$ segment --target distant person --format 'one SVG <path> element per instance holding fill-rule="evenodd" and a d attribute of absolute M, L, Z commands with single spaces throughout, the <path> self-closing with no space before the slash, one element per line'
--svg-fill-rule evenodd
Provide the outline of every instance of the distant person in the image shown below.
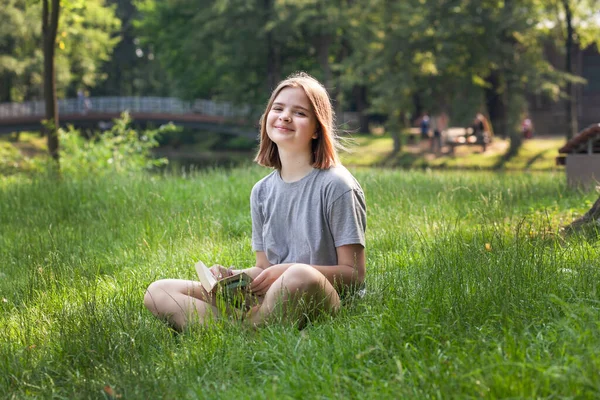
<path fill-rule="evenodd" d="M 79 112 L 83 114 L 86 114 L 91 108 L 91 101 L 88 96 L 89 96 L 89 92 L 82 90 L 84 89 L 79 89 L 77 92 L 77 107 Z"/>
<path fill-rule="evenodd" d="M 525 117 L 522 122 L 521 127 L 522 134 L 525 139 L 530 139 L 534 136 L 533 124 L 530 118 L 529 117 Z"/>
<path fill-rule="evenodd" d="M 83 90 L 81 89 L 80 88 L 77 92 L 77 106 L 78 110 L 80 113 L 84 113 L 85 111 L 85 95 Z"/>
<path fill-rule="evenodd" d="M 84 92 L 84 113 L 86 113 L 90 111 L 92 107 L 92 105 L 91 101 L 89 97 L 89 92 L 85 91 L 87 92 Z"/>
<path fill-rule="evenodd" d="M 430 118 L 427 112 L 423 112 L 419 122 L 421 141 L 424 141 L 429 139 L 430 124 Z"/>
<path fill-rule="evenodd" d="M 421 151 L 427 151 L 428 146 L 430 146 L 430 139 L 431 119 L 426 111 L 417 119 L 416 123 L 419 127 L 420 137 L 420 142 L 419 144 Z"/>
<path fill-rule="evenodd" d="M 448 117 L 446 113 L 442 111 L 440 114 L 434 115 L 431 119 L 432 138 L 431 143 L 431 151 L 438 156 L 441 154 L 442 140 L 442 136 L 443 132 L 447 129 L 448 123 Z"/>
<path fill-rule="evenodd" d="M 491 126 L 486 117 L 481 113 L 477 113 L 473 121 L 472 128 L 472 133 L 475 137 L 477 142 L 481 144 L 484 152 L 486 151 L 487 147 L 491 140 L 492 134 Z"/>
<path fill-rule="evenodd" d="M 275 169 L 253 186 L 250 198 L 252 225 L 252 247 L 256 257 L 255 266 L 242 270 L 254 279 L 249 289 L 257 304 L 241 315 L 243 322 L 255 327 L 268 322 L 275 316 L 281 316 L 287 321 L 302 325 L 318 313 L 335 314 L 340 307 L 340 296 L 355 290 L 361 292 L 365 274 L 365 250 L 366 204 L 361 186 L 339 160 L 336 148 L 337 141 L 333 123 L 333 110 L 327 90 L 316 80 L 307 74 L 298 73 L 281 82 L 273 92 L 261 120 L 259 151 L 254 159 L 258 164 Z M 205 324 L 232 311 L 217 309 L 218 299 L 208 294 L 199 282 L 173 279 L 164 279 L 152 283 L 147 289 L 144 300 L 145 306 L 156 316 L 167 321 L 176 329 L 180 330 L 193 323 Z M 241 272 L 214 265 L 210 270 L 216 278 L 228 276 Z"/>

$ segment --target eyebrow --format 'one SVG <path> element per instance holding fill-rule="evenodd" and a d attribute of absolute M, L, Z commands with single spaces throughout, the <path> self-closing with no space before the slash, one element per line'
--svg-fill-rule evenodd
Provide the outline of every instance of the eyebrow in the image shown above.
<path fill-rule="evenodd" d="M 310 110 L 302 106 L 298 105 L 294 105 L 293 108 L 298 108 L 303 110 L 307 112 L 310 112 Z M 281 106 L 285 106 L 285 104 L 280 102 L 274 102 L 272 106 L 278 105 Z"/>

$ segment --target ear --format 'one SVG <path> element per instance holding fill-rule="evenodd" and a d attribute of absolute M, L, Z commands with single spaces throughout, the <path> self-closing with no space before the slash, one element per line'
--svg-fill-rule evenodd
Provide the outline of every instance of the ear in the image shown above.
<path fill-rule="evenodd" d="M 317 139 L 318 137 L 319 130 L 318 130 L 314 132 L 312 136 L 312 139 Z"/>

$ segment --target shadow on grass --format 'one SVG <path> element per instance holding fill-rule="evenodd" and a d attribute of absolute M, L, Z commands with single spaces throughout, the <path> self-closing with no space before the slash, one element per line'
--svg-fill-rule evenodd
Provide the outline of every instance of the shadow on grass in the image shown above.
<path fill-rule="evenodd" d="M 506 152 L 501 156 L 499 158 L 497 162 L 493 165 L 492 169 L 497 170 L 504 169 L 509 161 L 515 157 L 516 157 L 519 151 L 520 147 L 516 147 L 516 148 L 509 147 Z"/>
<path fill-rule="evenodd" d="M 524 168 L 527 169 L 531 167 L 534 163 L 540 159 L 546 154 L 548 153 L 549 149 L 546 149 L 536 154 L 527 161 Z"/>
<path fill-rule="evenodd" d="M 405 168 L 422 167 L 426 167 L 427 163 L 425 162 L 420 154 L 404 152 L 390 152 L 387 156 L 377 163 L 377 166 L 382 167 L 400 167 Z"/>

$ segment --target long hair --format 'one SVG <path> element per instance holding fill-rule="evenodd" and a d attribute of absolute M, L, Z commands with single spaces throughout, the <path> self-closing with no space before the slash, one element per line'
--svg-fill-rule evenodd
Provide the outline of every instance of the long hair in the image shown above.
<path fill-rule="evenodd" d="M 340 163 L 337 151 L 339 145 L 334 126 L 334 113 L 329 96 L 325 88 L 314 78 L 306 73 L 300 72 L 291 75 L 280 83 L 272 93 L 265 110 L 260 120 L 260 146 L 254 160 L 260 165 L 281 170 L 282 166 L 277 146 L 268 136 L 266 124 L 268 115 L 276 98 L 283 89 L 288 87 L 297 88 L 302 88 L 307 96 L 315 116 L 317 124 L 317 138 L 312 140 L 312 156 L 311 163 L 314 168 L 321 169 L 327 169 Z"/>
<path fill-rule="evenodd" d="M 489 132 L 487 133 L 491 136 L 493 136 L 493 132 L 491 124 L 489 121 L 486 117 L 486 116 L 481 113 L 479 113 L 476 115 L 476 119 L 482 122 L 484 132 Z"/>

